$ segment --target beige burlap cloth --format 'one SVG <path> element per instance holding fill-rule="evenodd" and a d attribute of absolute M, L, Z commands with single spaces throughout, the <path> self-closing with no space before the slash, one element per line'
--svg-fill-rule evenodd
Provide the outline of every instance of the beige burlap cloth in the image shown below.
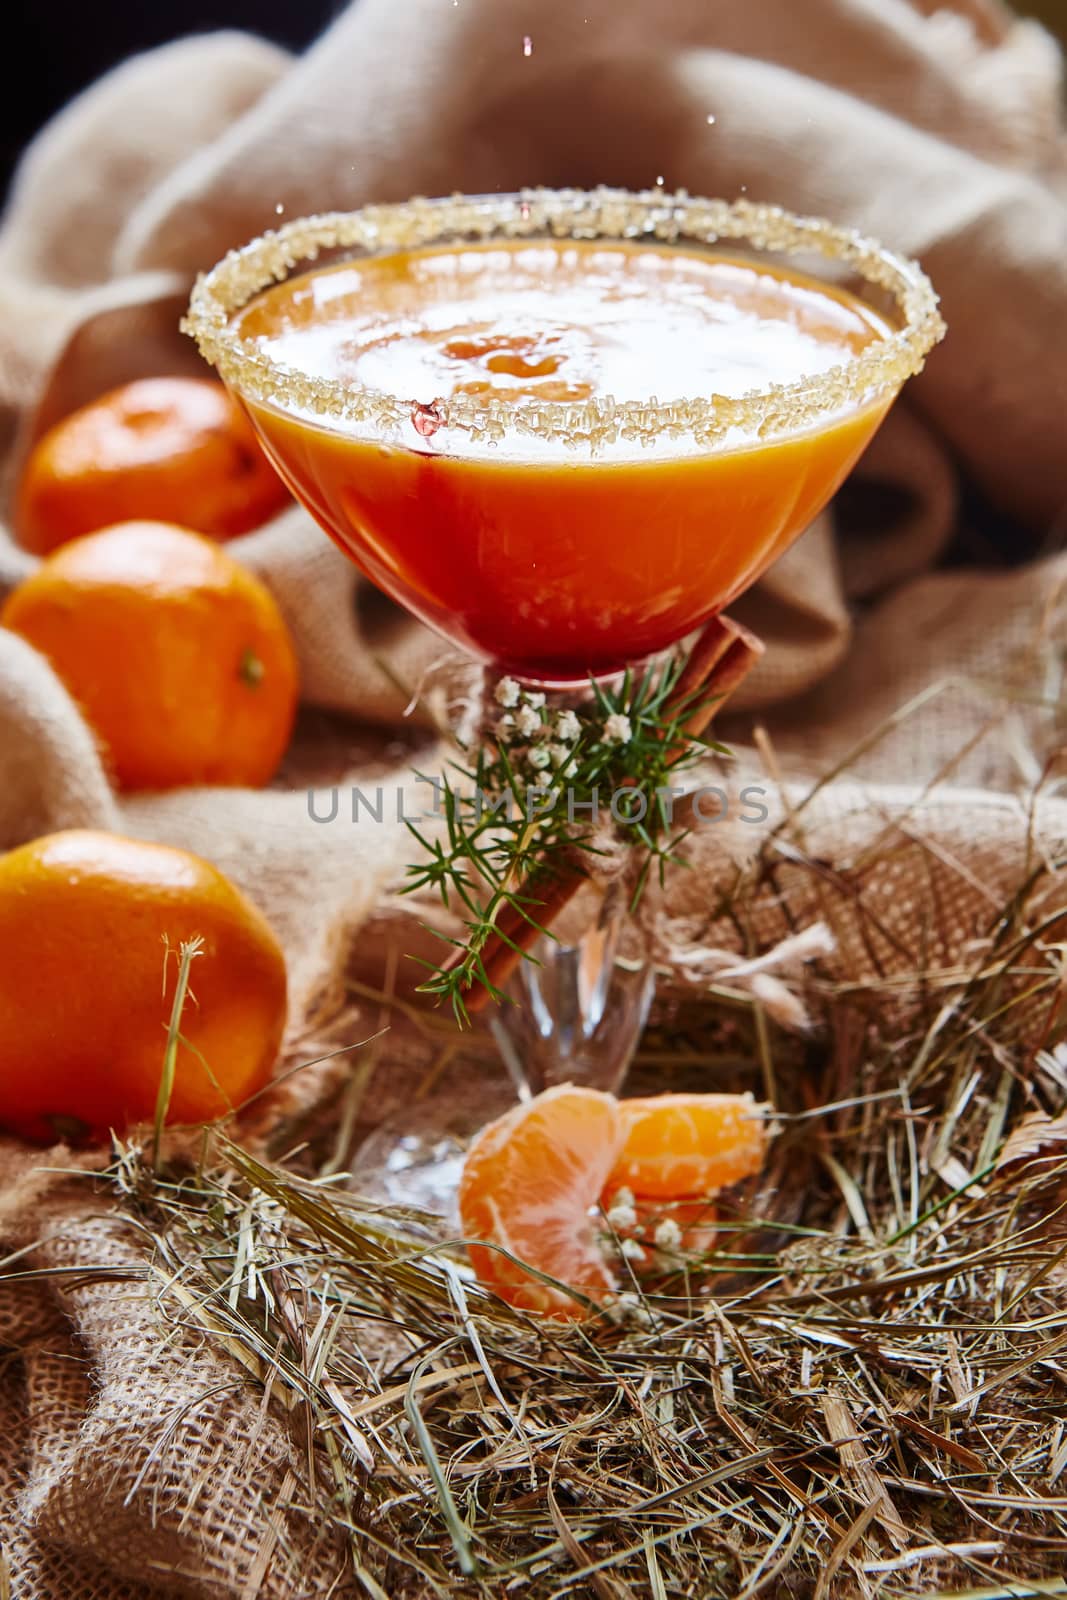
<path fill-rule="evenodd" d="M 0 238 L 0 438 L 8 488 L 34 435 L 74 405 L 135 374 L 197 370 L 197 355 L 176 329 L 193 273 L 282 216 L 422 193 L 603 182 L 774 200 L 856 224 L 921 257 L 942 292 L 950 335 L 894 414 L 839 503 L 736 611 L 770 646 L 726 728 L 743 745 L 757 710 L 785 774 L 823 775 L 860 747 L 847 771 L 806 808 L 739 919 L 723 915 L 715 894 L 762 835 L 735 822 L 704 831 L 665 908 L 676 944 L 764 947 L 818 916 L 832 921 L 841 964 L 878 999 L 921 963 L 951 973 L 1025 869 L 1042 875 L 1044 905 L 1055 908 L 1067 813 L 1051 779 L 1036 810 L 1028 802 L 1061 740 L 1067 472 L 1067 148 L 1060 116 L 1060 63 L 1050 39 L 991 0 L 679 0 L 453 0 L 359 0 L 301 62 L 236 33 L 193 39 L 127 63 L 60 116 L 25 157 Z M 0 1536 L 14 1594 L 38 1600 L 189 1594 L 242 1599 L 326 1594 L 340 1558 L 299 1510 L 299 1452 L 258 1396 L 192 1336 L 162 1345 L 137 1270 L 144 1262 L 137 1239 L 10 1144 L 0 1147 L 0 1242 L 22 1250 L 17 1271 L 109 1265 L 109 1282 L 69 1274 L 0 1284 Z M 241 883 L 275 921 L 289 951 L 297 1031 L 348 959 L 372 969 L 390 946 L 415 944 L 413 913 L 392 894 L 410 846 L 401 824 L 313 823 L 306 785 L 404 778 L 416 732 L 395 682 L 415 684 L 444 648 L 366 587 L 299 509 L 231 547 L 274 589 L 299 644 L 306 711 L 282 784 L 265 793 L 202 791 L 119 800 L 77 711 L 44 662 L 14 637 L 0 635 L 0 848 L 70 824 L 108 827 L 200 850 Z M 0 533 L 0 589 L 33 563 Z M 772 823 L 782 802 L 768 780 Z"/>

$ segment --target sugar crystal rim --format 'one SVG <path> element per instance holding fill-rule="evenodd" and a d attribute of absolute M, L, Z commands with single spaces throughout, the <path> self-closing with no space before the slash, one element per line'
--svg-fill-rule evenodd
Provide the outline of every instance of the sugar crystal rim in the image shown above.
<path fill-rule="evenodd" d="M 232 390 L 256 403 L 387 432 L 399 428 L 427 404 L 427 397 L 401 397 L 358 384 L 303 374 L 272 358 L 254 340 L 240 336 L 232 319 L 258 292 L 314 265 L 325 251 L 344 250 L 376 255 L 444 243 L 547 238 L 712 246 L 732 242 L 775 254 L 814 254 L 847 267 L 894 300 L 901 325 L 840 366 L 790 383 L 761 388 L 739 397 L 714 394 L 665 400 L 617 401 L 606 395 L 578 403 L 459 395 L 433 401 L 435 427 L 463 430 L 477 440 L 497 441 L 515 433 L 594 447 L 621 439 L 650 443 L 669 434 L 711 445 L 738 430 L 757 440 L 805 430 L 831 414 L 888 400 L 917 372 L 945 331 L 933 286 L 918 264 L 853 230 L 760 203 L 706 199 L 660 189 L 638 192 L 600 187 L 592 191 L 532 189 L 509 195 L 424 198 L 296 219 L 229 253 L 195 284 L 183 327 Z"/>

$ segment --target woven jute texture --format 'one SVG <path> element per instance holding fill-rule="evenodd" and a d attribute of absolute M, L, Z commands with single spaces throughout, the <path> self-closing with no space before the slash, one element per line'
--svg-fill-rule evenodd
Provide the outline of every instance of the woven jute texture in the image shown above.
<path fill-rule="evenodd" d="M 1046 914 L 1066 897 L 1053 867 L 1067 845 L 1067 803 L 1056 798 L 1054 758 L 1062 737 L 1067 371 L 1067 169 L 1059 58 L 1049 38 L 990 0 L 683 0 L 544 0 L 532 11 L 518 0 L 359 0 L 302 61 L 233 32 L 191 39 L 127 63 L 87 93 L 42 133 L 21 166 L 0 237 L 0 445 L 6 495 L 34 438 L 69 409 L 137 374 L 198 371 L 198 356 L 176 327 L 194 273 L 283 216 L 432 193 L 568 184 L 666 185 L 783 204 L 857 225 L 922 259 L 941 292 L 951 334 L 907 393 L 836 505 L 736 610 L 769 647 L 724 724 L 746 779 L 766 786 L 767 819 L 704 827 L 658 913 L 669 984 L 686 987 L 686 952 L 700 947 L 756 953 L 821 920 L 838 941 L 822 972 L 847 971 L 890 1028 L 900 1017 L 910 971 L 954 971 L 987 936 L 998 906 L 1024 873 L 1036 873 Z M 154 1309 L 151 1260 L 123 1213 L 59 1170 L 74 1157 L 0 1143 L 0 1251 L 22 1251 L 0 1293 L 0 1544 L 19 1600 L 118 1600 L 178 1594 L 245 1600 L 348 1593 L 342 1557 L 314 1516 L 296 1437 L 238 1367 L 191 1332 L 163 1337 Z M 76 706 L 43 660 L 14 636 L 0 636 L 0 848 L 64 826 L 98 826 L 194 849 L 217 863 L 265 909 L 286 944 L 292 980 L 294 1048 L 338 998 L 343 970 L 377 982 L 397 951 L 421 948 L 417 909 L 395 894 L 411 845 L 392 798 L 434 759 L 432 735 L 402 690 L 431 678 L 445 702 L 470 692 L 474 671 L 364 584 L 301 510 L 230 546 L 275 592 L 299 646 L 305 711 L 281 780 L 265 793 L 210 790 L 120 799 Z M 390 798 L 381 824 L 313 821 L 306 790 L 383 782 Z M 34 562 L 0 531 L 0 592 L 31 570 Z M 281 1117 L 322 1086 L 296 1078 L 272 1109 Z M 772 775 L 750 749 L 755 718 L 769 731 Z M 741 906 L 722 898 L 761 849 Z M 385 1044 L 382 1107 L 400 1092 Z M 848 765 L 794 816 L 810 781 Z"/>

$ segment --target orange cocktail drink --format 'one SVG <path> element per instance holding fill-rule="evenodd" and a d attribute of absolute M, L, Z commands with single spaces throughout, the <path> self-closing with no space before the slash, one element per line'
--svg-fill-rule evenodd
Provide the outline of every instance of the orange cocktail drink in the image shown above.
<path fill-rule="evenodd" d="M 854 463 L 885 412 L 885 398 L 765 445 L 741 431 L 732 447 L 710 454 L 666 436 L 649 444 L 606 441 L 597 456 L 574 460 L 565 440 L 509 439 L 479 450 L 438 442 L 438 408 L 460 394 L 521 406 L 532 400 L 578 405 L 610 395 L 624 403 L 652 402 L 658 394 L 743 394 L 763 380 L 798 379 L 848 360 L 890 330 L 856 299 L 777 268 L 661 247 L 552 240 L 407 251 L 324 268 L 265 291 L 239 316 L 238 331 L 280 362 L 329 381 L 369 385 L 426 399 L 391 448 L 252 401 L 249 411 L 276 464 L 323 525 L 375 583 L 457 642 L 525 678 L 560 680 L 613 670 L 675 641 L 745 589 L 822 507 Z"/>
<path fill-rule="evenodd" d="M 346 219 L 312 219 L 276 236 L 286 247 L 276 260 L 266 237 L 258 263 L 231 256 L 211 276 L 219 299 L 194 311 L 194 332 L 243 400 L 277 468 L 329 534 L 379 587 L 456 643 L 524 679 L 561 683 L 611 671 L 676 642 L 744 591 L 815 517 L 854 465 L 890 404 L 923 335 L 907 325 L 907 295 L 922 295 L 901 264 L 880 274 L 889 303 L 876 306 L 781 259 L 738 254 L 746 222 L 783 214 L 659 197 L 660 214 L 692 212 L 693 227 L 639 228 L 607 191 L 594 195 L 432 202 L 355 213 L 331 240 L 314 230 Z M 597 212 L 592 226 L 561 229 L 551 201 Z M 795 218 L 784 231 L 818 254 L 826 239 Z M 322 243 L 356 244 L 356 252 L 339 261 L 317 259 Z M 858 240 L 852 265 L 883 260 Z M 310 259 L 293 271 L 305 228 Z M 651 197 L 626 197 L 655 220 Z M 613 202 L 623 221 L 604 227 Z"/>

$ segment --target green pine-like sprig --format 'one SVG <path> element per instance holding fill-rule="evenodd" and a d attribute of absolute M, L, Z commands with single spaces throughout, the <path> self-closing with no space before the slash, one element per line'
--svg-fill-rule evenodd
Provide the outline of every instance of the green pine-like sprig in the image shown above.
<path fill-rule="evenodd" d="M 488 977 L 481 955 L 494 931 L 517 948 L 498 927 L 502 913 L 508 909 L 538 927 L 528 908 L 537 900 L 531 891 L 569 870 L 577 853 L 596 853 L 596 832 L 588 806 L 597 795 L 603 822 L 612 796 L 626 789 L 633 798 L 617 808 L 641 819 L 616 828 L 619 838 L 633 840 L 632 905 L 636 906 L 653 872 L 662 880 L 686 834 L 673 829 L 670 807 L 661 792 L 676 786 L 679 773 L 707 753 L 729 754 L 723 745 L 684 733 L 683 725 L 700 693 L 676 694 L 685 659 L 675 655 L 659 666 L 625 673 L 611 685 L 593 681 L 587 702 L 561 710 L 506 677 L 495 687 L 500 718 L 435 781 L 435 810 L 444 827 L 430 835 L 410 820 L 407 825 L 422 849 L 422 859 L 409 867 L 404 893 L 430 888 L 463 919 L 463 937 L 454 939 L 433 930 L 451 949 L 441 966 L 432 965 L 420 990 L 449 1001 L 459 1022 L 470 1021 L 465 996 L 473 983 L 483 983 L 495 1000 L 504 998 Z"/>

